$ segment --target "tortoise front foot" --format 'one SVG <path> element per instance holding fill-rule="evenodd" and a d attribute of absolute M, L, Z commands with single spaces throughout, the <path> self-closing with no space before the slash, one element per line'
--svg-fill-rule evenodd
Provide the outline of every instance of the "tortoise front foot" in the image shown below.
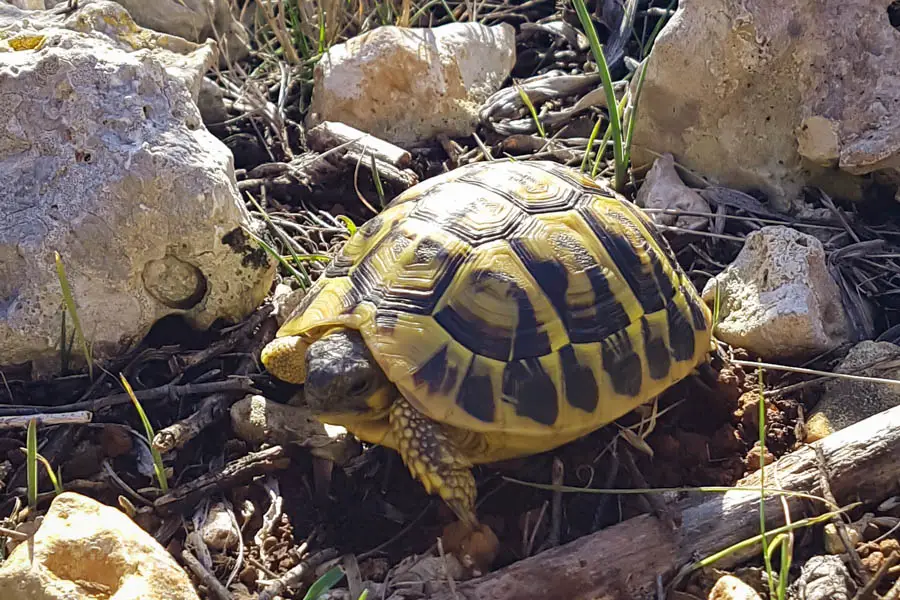
<path fill-rule="evenodd" d="M 464 524 L 472 528 L 478 527 L 478 522 L 474 509 L 476 494 L 475 480 L 471 470 L 472 464 L 454 443 L 442 425 L 424 416 L 402 398 L 393 403 L 390 414 L 390 425 L 397 442 L 399 453 L 412 475 L 421 482 L 429 494 L 438 494 Z"/>

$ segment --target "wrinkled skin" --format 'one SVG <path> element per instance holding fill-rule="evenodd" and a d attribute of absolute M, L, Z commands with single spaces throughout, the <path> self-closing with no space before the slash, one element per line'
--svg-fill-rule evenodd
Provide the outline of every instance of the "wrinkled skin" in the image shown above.
<path fill-rule="evenodd" d="M 306 377 L 304 392 L 307 405 L 316 413 L 348 413 L 362 415 L 370 411 L 388 408 L 381 402 L 376 402 L 377 406 L 372 406 L 373 399 L 383 396 L 394 387 L 376 362 L 359 332 L 354 330 L 340 329 L 323 337 L 309 346 L 306 355 Z M 381 415 L 371 415 L 376 418 Z"/>

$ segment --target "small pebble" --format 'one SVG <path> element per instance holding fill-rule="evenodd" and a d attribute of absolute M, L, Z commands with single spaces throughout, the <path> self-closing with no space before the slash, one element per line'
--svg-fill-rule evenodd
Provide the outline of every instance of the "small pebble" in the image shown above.
<path fill-rule="evenodd" d="M 235 523 L 226 507 L 221 502 L 213 505 L 210 509 L 208 517 L 201 529 L 201 536 L 206 545 L 213 549 L 220 551 L 236 547 L 241 534 L 235 527 Z"/>
<path fill-rule="evenodd" d="M 843 554 L 846 550 L 834 524 L 829 522 L 824 528 L 824 544 L 826 552 L 833 555 Z M 855 547 L 861 540 L 860 533 L 850 526 L 846 528 L 850 542 Z"/>
<path fill-rule="evenodd" d="M 752 472 L 760 469 L 762 461 L 761 460 L 761 449 L 758 441 L 750 450 L 747 454 L 746 459 L 748 470 Z M 767 450 L 766 450 L 764 463 L 767 465 L 775 461 L 775 457 Z"/>
<path fill-rule="evenodd" d="M 724 575 L 718 580 L 708 596 L 708 600 L 762 600 L 753 588 L 736 577 L 731 575 Z"/>

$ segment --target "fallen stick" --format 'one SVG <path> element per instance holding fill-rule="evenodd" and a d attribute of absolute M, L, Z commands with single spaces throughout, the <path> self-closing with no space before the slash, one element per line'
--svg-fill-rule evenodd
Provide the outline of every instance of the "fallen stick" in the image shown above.
<path fill-rule="evenodd" d="M 673 513 L 682 515 L 680 527 L 674 533 L 653 515 L 642 515 L 517 562 L 480 578 L 457 584 L 455 594 L 443 592 L 431 596 L 430 600 L 496 600 L 512 598 L 519 600 L 614 600 L 655 598 L 658 576 L 665 584 L 680 568 L 759 534 L 759 491 L 734 490 L 726 493 L 691 493 L 689 497 L 671 504 Z M 841 506 L 858 501 L 876 501 L 897 493 L 900 484 L 900 407 L 895 407 L 801 448 L 766 467 L 766 487 L 821 495 L 815 446 L 820 448 L 833 495 Z M 824 504 L 795 496 L 784 496 L 794 520 L 828 511 Z M 784 518 L 779 495 L 769 494 L 765 506 L 767 530 L 782 526 Z M 729 568 L 758 553 L 757 547 L 723 557 L 714 565 L 719 568 Z M 742 487 L 760 487 L 758 471 L 736 484 Z"/>
<path fill-rule="evenodd" d="M 198 477 L 158 498 L 154 502 L 155 507 L 162 515 L 173 514 L 185 506 L 191 506 L 202 497 L 211 495 L 216 492 L 239 485 L 262 473 L 269 473 L 286 468 L 290 462 L 282 446 L 275 446 L 247 455 L 226 464 L 222 469 L 203 474 Z"/>
<path fill-rule="evenodd" d="M 368 154 L 399 169 L 404 169 L 410 166 L 412 162 L 411 154 L 407 150 L 343 123 L 326 121 L 308 130 L 307 139 L 310 149 L 317 152 L 325 152 L 340 145 L 346 145 L 347 150 L 356 154 Z"/>
<path fill-rule="evenodd" d="M 245 393 L 250 392 L 258 393 L 251 380 L 244 378 L 231 378 L 222 381 L 194 384 L 167 384 L 154 388 L 134 392 L 135 397 L 142 403 L 149 401 L 180 397 L 192 395 L 205 395 L 217 392 L 230 391 Z M 0 416 L 56 414 L 86 410 L 96 412 L 102 409 L 132 403 L 129 393 L 120 393 L 95 399 L 82 401 L 59 406 L 37 405 L 0 405 Z"/>
<path fill-rule="evenodd" d="M 87 411 L 76 411 L 71 412 L 52 414 L 37 414 L 17 416 L 4 416 L 0 417 L 0 429 L 13 429 L 26 428 L 32 419 L 36 420 L 39 427 L 67 424 L 83 424 L 91 422 L 93 416 L 91 412 Z"/>

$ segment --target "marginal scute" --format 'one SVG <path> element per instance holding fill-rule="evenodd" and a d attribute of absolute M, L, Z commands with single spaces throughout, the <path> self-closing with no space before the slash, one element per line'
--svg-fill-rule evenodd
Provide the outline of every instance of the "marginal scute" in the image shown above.
<path fill-rule="evenodd" d="M 686 361 L 694 358 L 695 348 L 695 332 L 691 324 L 679 306 L 674 302 L 670 302 L 666 308 L 667 317 L 669 329 L 669 345 L 671 349 L 673 358 L 677 361 Z"/>
<path fill-rule="evenodd" d="M 538 358 L 534 357 L 508 362 L 504 370 L 501 401 L 514 405 L 516 414 L 527 417 L 543 425 L 553 425 L 556 421 L 559 413 L 558 392 L 552 379 L 543 366 Z"/>
<path fill-rule="evenodd" d="M 494 398 L 493 383 L 490 376 L 490 370 L 484 364 L 478 364 L 484 359 L 474 356 L 460 386 L 457 398 L 457 403 L 468 414 L 483 422 L 494 422 L 496 408 Z"/>
<path fill-rule="evenodd" d="M 418 385 L 422 385 L 426 386 L 430 394 L 446 394 L 456 386 L 457 369 L 448 365 L 448 347 L 445 343 L 440 350 L 427 360 L 417 372 L 413 376 L 413 381 Z"/>
<path fill-rule="evenodd" d="M 682 287 L 681 292 L 688 304 L 691 315 L 694 328 L 698 331 L 706 331 L 710 320 L 709 309 L 702 300 L 695 296 L 690 294 L 686 288 Z"/>
<path fill-rule="evenodd" d="M 599 399 L 599 390 L 596 378 L 590 366 L 581 364 L 573 346 L 567 345 L 560 349 L 559 356 L 564 383 L 564 396 L 569 404 L 574 407 L 590 413 L 596 409 Z"/>
<path fill-rule="evenodd" d="M 641 359 L 634 351 L 632 341 L 624 330 L 606 338 L 601 344 L 603 368 L 611 381 L 615 392 L 619 394 L 634 397 L 640 393 L 643 377 Z"/>
<path fill-rule="evenodd" d="M 665 342 L 664 335 L 661 331 L 663 327 L 659 325 L 652 327 L 649 320 L 646 316 L 641 318 L 642 333 L 644 349 L 651 378 L 658 380 L 662 379 L 668 376 L 671 363 L 670 351 Z"/>

